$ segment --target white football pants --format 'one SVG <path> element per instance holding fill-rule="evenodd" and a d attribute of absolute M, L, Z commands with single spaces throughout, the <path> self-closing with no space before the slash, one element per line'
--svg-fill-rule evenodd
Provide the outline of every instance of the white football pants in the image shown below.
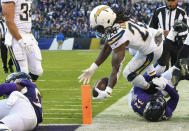
<path fill-rule="evenodd" d="M 153 66 L 153 62 L 154 64 L 160 57 L 162 53 L 163 49 L 163 43 L 161 43 L 153 52 L 153 58 L 147 57 L 147 55 L 144 55 L 138 51 L 136 54 L 126 66 L 123 72 L 123 74 L 124 78 L 128 79 L 128 76 L 132 73 L 138 74 L 131 80 L 131 83 L 135 86 L 143 88 L 146 88 L 148 84 L 145 80 L 143 76 L 140 74 L 145 70 L 150 73 L 151 72 L 153 73 L 152 71 L 154 69 L 154 72 L 155 74 L 155 70 Z"/>
<path fill-rule="evenodd" d="M 27 131 L 31 130 L 35 128 L 37 124 L 37 119 L 34 108 L 32 106 L 27 97 L 20 93 L 21 92 L 15 91 L 10 94 L 9 98 L 1 100 L 0 101 L 0 121 L 4 123 L 8 128 L 13 130 L 14 131 Z"/>
<path fill-rule="evenodd" d="M 43 71 L 41 63 L 42 58 L 40 50 L 38 46 L 38 43 L 34 37 L 31 33 L 21 32 L 20 31 L 21 36 L 25 39 L 27 39 L 27 40 L 32 42 L 33 44 L 33 52 L 29 54 L 26 53 L 25 49 L 24 49 L 19 45 L 17 40 L 15 39 L 12 40 L 12 44 L 13 54 L 18 63 L 20 67 L 21 72 L 23 72 L 28 73 L 29 71 L 28 70 L 28 66 L 29 68 L 31 73 L 35 75 L 40 76 L 42 75 Z"/>

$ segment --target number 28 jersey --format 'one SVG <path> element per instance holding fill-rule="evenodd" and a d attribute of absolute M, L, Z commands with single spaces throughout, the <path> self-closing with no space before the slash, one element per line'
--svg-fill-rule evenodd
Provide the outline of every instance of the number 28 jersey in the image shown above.
<path fill-rule="evenodd" d="M 110 48 L 114 49 L 118 47 L 127 41 L 129 41 L 129 45 L 126 47 L 131 48 L 137 50 L 145 55 L 146 55 L 154 51 L 157 46 L 155 43 L 154 34 L 157 31 L 153 29 L 148 27 L 144 24 L 143 23 L 135 22 L 131 20 L 130 20 L 120 24 L 115 24 L 114 27 L 118 29 L 116 34 L 109 34 L 108 37 L 108 44 L 112 47 Z"/>
<path fill-rule="evenodd" d="M 10 2 L 14 2 L 15 4 L 15 8 L 14 21 L 19 31 L 30 32 L 31 32 L 31 25 L 32 27 L 31 18 L 31 5 L 33 0 L 1 0 L 2 3 Z"/>

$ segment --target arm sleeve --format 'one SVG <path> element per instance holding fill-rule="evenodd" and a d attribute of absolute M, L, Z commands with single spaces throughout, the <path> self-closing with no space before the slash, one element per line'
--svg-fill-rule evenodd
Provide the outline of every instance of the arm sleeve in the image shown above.
<path fill-rule="evenodd" d="M 31 87 L 33 83 L 32 83 L 28 80 L 24 79 L 20 79 L 20 83 L 19 84 L 24 87 L 26 86 L 27 87 Z"/>
<path fill-rule="evenodd" d="M 159 21 L 157 15 L 157 11 L 155 9 L 153 16 L 151 20 L 150 19 L 149 27 L 156 29 L 158 29 L 158 25 Z"/>
<path fill-rule="evenodd" d="M 179 96 L 176 90 L 167 84 L 165 88 L 165 91 L 167 91 L 170 97 L 171 98 L 167 101 L 167 105 L 166 110 L 164 116 L 164 117 L 168 119 L 169 118 L 172 116 L 172 112 L 176 109 L 177 103 L 178 105 Z"/>
<path fill-rule="evenodd" d="M 0 87 L 0 97 L 4 95 L 10 95 L 12 92 L 17 90 L 17 87 L 15 83 L 3 83 L 5 84 L 1 84 Z"/>

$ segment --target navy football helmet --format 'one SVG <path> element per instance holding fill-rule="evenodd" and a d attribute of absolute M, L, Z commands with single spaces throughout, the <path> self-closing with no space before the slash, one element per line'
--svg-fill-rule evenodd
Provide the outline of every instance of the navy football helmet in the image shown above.
<path fill-rule="evenodd" d="M 17 79 L 21 79 L 22 78 L 30 80 L 31 79 L 30 75 L 26 74 L 28 73 L 20 72 L 14 72 L 16 73 L 11 73 L 11 74 L 7 76 L 5 82 L 8 83 L 12 83 Z"/>
<path fill-rule="evenodd" d="M 152 96 L 150 100 L 146 105 L 143 115 L 146 120 L 155 122 L 156 121 L 160 120 L 160 119 L 163 115 L 165 111 L 166 105 L 166 101 L 163 97 L 162 95 L 158 95 L 156 94 Z"/>

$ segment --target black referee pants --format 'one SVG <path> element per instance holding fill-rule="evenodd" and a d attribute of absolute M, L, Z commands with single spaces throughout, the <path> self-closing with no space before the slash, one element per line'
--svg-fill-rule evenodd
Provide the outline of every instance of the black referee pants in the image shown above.
<path fill-rule="evenodd" d="M 166 71 L 169 67 L 169 60 L 171 60 L 171 66 L 175 65 L 177 61 L 177 57 L 179 53 L 179 51 L 182 47 L 184 45 L 180 42 L 181 43 L 170 41 L 172 40 L 166 39 L 164 42 L 163 47 L 163 51 L 162 55 L 158 61 L 158 64 L 162 66 L 166 66 Z"/>
<path fill-rule="evenodd" d="M 4 71 L 5 70 L 8 70 L 7 65 L 7 59 L 8 55 L 7 48 L 4 44 L 5 43 L 1 41 L 1 45 L 0 43 L 1 47 L 0 45 L 1 49 L 1 58 L 3 66 Z M 8 67 L 13 66 L 13 63 L 10 57 L 8 64 L 10 66 Z"/>

